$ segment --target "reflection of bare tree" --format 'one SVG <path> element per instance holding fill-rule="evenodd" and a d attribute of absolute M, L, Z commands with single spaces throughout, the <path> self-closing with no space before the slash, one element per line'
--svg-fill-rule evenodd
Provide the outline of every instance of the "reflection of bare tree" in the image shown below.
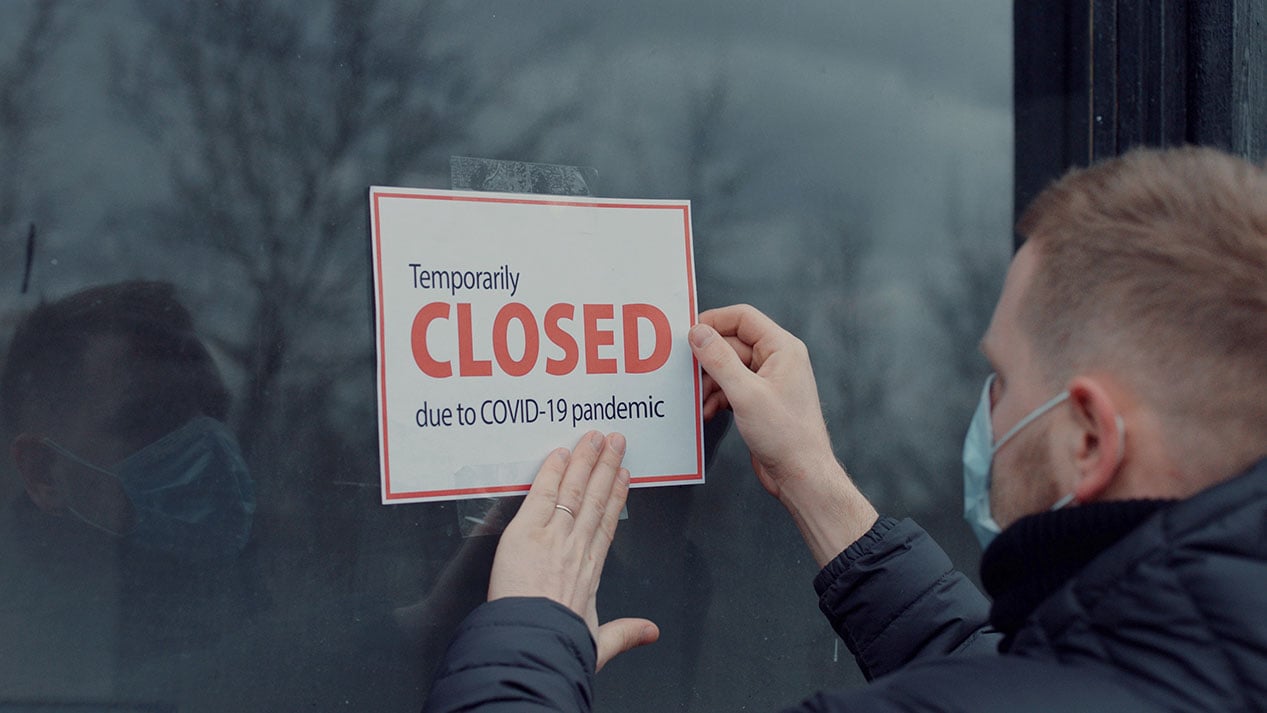
<path fill-rule="evenodd" d="M 871 357 L 875 344 L 867 329 L 876 316 L 869 308 L 863 269 L 874 246 L 869 224 L 870 210 L 861 202 L 839 194 L 835 187 L 825 187 L 814 204 L 822 207 L 817 213 L 799 216 L 789 235 L 765 234 L 739 236 L 736 230 L 745 219 L 740 195 L 747 179 L 774 157 L 757 155 L 725 138 L 733 120 L 728 77 L 718 72 L 687 97 L 687 142 L 683 162 L 686 195 L 691 198 L 700 291 L 723 302 L 760 300 L 762 307 L 776 314 L 784 325 L 823 353 L 842 356 L 837 360 L 816 362 L 826 415 L 841 452 L 851 459 L 861 458 L 883 400 L 884 363 Z M 793 263 L 784 272 L 795 276 L 776 285 L 759 284 L 760 266 L 754 264 L 739 270 L 728 270 L 726 262 L 749 261 L 743 240 L 790 244 L 779 259 Z M 743 284 L 730 285 L 716 273 L 748 274 Z"/>
<path fill-rule="evenodd" d="M 0 232 L 8 245 L 25 245 L 19 239 L 26 235 L 25 223 L 32 216 L 22 214 L 25 206 L 24 191 L 30 176 L 24 169 L 33 137 L 38 129 L 47 119 L 47 107 L 41 92 L 45 85 L 40 76 L 66 31 L 62 0 L 43 0 L 33 4 L 24 25 L 5 29 L 11 33 L 16 29 L 15 40 L 0 57 L 0 167 Z M 23 261 L 19 259 L 1 261 L 7 278 L 22 266 Z"/>
<path fill-rule="evenodd" d="M 929 475 L 919 484 L 926 490 L 918 500 L 926 503 L 919 514 L 921 521 L 932 530 L 941 529 L 942 542 L 960 565 L 971 570 L 978 551 L 962 526 L 960 505 L 962 492 L 960 445 L 989 367 L 977 347 L 989 323 L 1010 256 L 1002 236 L 1007 235 L 1006 218 L 998 219 L 984 204 L 971 205 L 960 181 L 949 181 L 946 190 L 946 228 L 949 239 L 947 259 L 942 263 L 945 279 L 927 284 L 921 297 L 935 325 L 940 357 L 933 363 L 941 389 L 935 402 L 929 402 L 938 436 L 925 438 L 924 442 L 935 445 L 917 452 L 921 470 Z M 946 537 L 950 534 L 958 535 L 957 541 Z"/>
<path fill-rule="evenodd" d="M 816 359 L 815 366 L 826 418 L 841 459 L 875 498 L 884 496 L 882 474 L 892 470 L 892 455 L 880 449 L 887 441 L 879 437 L 891 361 L 877 357 L 883 345 L 872 326 L 884 317 L 878 314 L 865 271 L 875 243 L 869 208 L 861 202 L 843 197 L 825 201 L 820 224 L 807 226 L 803 239 L 808 243 L 804 273 L 807 284 L 816 285 L 812 295 L 805 295 L 806 317 L 805 339 L 817 353 L 835 355 L 832 360 Z M 878 460 L 887 464 L 881 470 Z"/>
<path fill-rule="evenodd" d="M 367 324 L 364 254 L 365 189 L 370 182 L 392 182 L 444 156 L 464 137 L 471 117 L 490 102 L 498 85 L 479 81 L 458 47 L 445 41 L 438 29 L 444 10 L 440 4 L 389 6 L 374 0 L 316 6 L 232 0 L 218 3 L 141 2 L 140 8 L 150 30 L 148 45 L 134 60 L 117 55 L 122 70 L 116 93 L 135 118 L 168 151 L 175 195 L 155 227 L 183 244 L 208 246 L 218 261 L 235 267 L 245 288 L 243 329 L 224 339 L 223 347 L 246 376 L 237 429 L 248 447 L 265 425 L 284 369 L 307 374 L 336 372 L 365 355 L 370 341 L 341 338 L 340 326 Z M 560 118 L 551 112 L 508 140 L 515 151 L 526 152 Z M 319 324 L 320 344 L 307 336 Z"/>
<path fill-rule="evenodd" d="M 720 240 L 722 236 L 715 236 L 724 226 L 728 215 L 733 215 L 736 195 L 741 187 L 745 170 L 750 168 L 756 157 L 729 151 L 722 137 L 730 117 L 730 84 L 725 75 L 719 73 L 707 80 L 701 88 L 690 93 L 687 99 L 686 122 L 687 144 L 682 163 L 686 182 L 686 194 L 692 201 L 692 221 L 697 237 L 702 233 L 707 239 Z"/>
<path fill-rule="evenodd" d="M 948 343 L 948 358 L 954 380 L 970 390 L 975 390 L 985 376 L 987 365 L 976 347 L 988 325 L 996 300 L 1001 289 L 1009 255 L 997 238 L 1002 236 L 986 217 L 970 212 L 962 190 L 953 185 L 947 189 L 947 221 L 951 237 L 949 266 L 953 269 L 953 280 L 940 289 L 930 289 L 927 298 L 937 320 L 943 327 Z M 996 239 L 983 239 L 982 234 Z"/>
<path fill-rule="evenodd" d="M 349 546 L 346 534 L 330 520 L 349 496 L 332 481 L 375 481 L 372 403 L 372 351 L 366 199 L 369 184 L 414 183 L 447 169 L 450 152 L 531 157 L 546 134 L 562 125 L 572 106 L 553 106 L 521 120 L 494 145 L 464 146 L 471 122 L 500 102 L 512 68 L 474 62 L 475 41 L 447 29 L 448 3 L 371 0 L 296 4 L 264 0 L 189 3 L 137 0 L 144 35 L 139 49 L 120 42 L 114 49 L 114 97 L 166 156 L 171 195 L 143 219 L 131 215 L 127 224 L 160 249 L 153 258 L 162 270 L 184 273 L 189 293 L 216 301 L 208 337 L 228 359 L 239 384 L 233 424 L 259 479 L 267 520 L 301 538 L 330 536 L 332 545 Z"/>
<path fill-rule="evenodd" d="M 303 338 L 313 323 L 365 323 L 363 254 L 365 189 L 369 181 L 390 182 L 442 155 L 464 136 L 472 113 L 490 100 L 490 88 L 481 88 L 457 49 L 437 49 L 438 3 L 405 12 L 373 1 L 315 6 L 234 0 L 211 4 L 141 3 L 143 15 L 151 30 L 149 44 L 116 88 L 128 109 L 169 151 L 175 197 L 161 217 L 161 227 L 183 243 L 211 246 L 217 258 L 239 269 L 250 296 L 245 330 L 222 345 L 247 376 L 238 429 L 248 446 L 266 421 L 284 366 L 306 373 L 342 368 L 365 353 L 368 342 L 337 339 L 338 329 L 323 329 L 320 348 Z M 188 122 L 188 131 L 173 131 L 173 119 Z"/>
<path fill-rule="evenodd" d="M 223 337 L 221 345 L 246 377 L 236 426 L 249 451 L 281 395 L 278 380 L 284 367 L 317 372 L 341 368 L 361 355 L 366 344 L 333 339 L 324 349 L 302 349 L 303 333 L 320 320 L 347 325 L 364 289 L 364 273 L 359 266 L 365 180 L 392 180 L 432 149 L 449 143 L 463 130 L 457 118 L 466 95 L 454 56 L 411 51 L 399 26 L 394 33 L 373 3 L 339 3 L 327 8 L 283 8 L 278 3 L 232 1 L 212 4 L 141 3 L 142 14 L 150 28 L 149 43 L 117 88 L 126 108 L 169 152 L 174 197 L 159 217 L 159 229 L 179 243 L 208 246 L 217 261 L 240 270 L 243 318 L 238 333 Z"/>
<path fill-rule="evenodd" d="M 731 96 L 731 80 L 719 69 L 690 90 L 686 98 L 683 128 L 685 141 L 680 161 L 681 193 L 692 201 L 692 224 L 698 285 L 704 303 L 721 304 L 735 299 L 736 286 L 728 285 L 723 277 L 726 263 L 735 261 L 738 256 L 734 227 L 746 218 L 739 195 L 748 177 L 758 171 L 760 162 L 767 157 L 754 154 L 749 148 L 737 146 L 727 135 L 733 130 L 734 115 Z"/>

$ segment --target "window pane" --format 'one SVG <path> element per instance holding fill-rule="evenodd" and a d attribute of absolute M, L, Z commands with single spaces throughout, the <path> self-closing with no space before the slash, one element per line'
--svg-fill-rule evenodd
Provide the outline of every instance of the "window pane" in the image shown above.
<path fill-rule="evenodd" d="M 733 2 L 518 3 L 273 1 L 88 3 L 19 1 L 0 3 L 0 338 L 6 356 L 0 402 L 5 444 L 0 583 L 0 707 L 72 700 L 139 710 L 418 710 L 433 666 L 459 619 L 482 599 L 496 537 L 468 536 L 474 504 L 380 505 L 366 193 L 369 184 L 450 188 L 452 156 L 483 157 L 576 166 L 592 196 L 692 199 L 700 306 L 752 302 L 805 340 L 815 361 L 821 397 L 840 459 L 884 514 L 916 516 L 969 571 L 980 553 L 960 518 L 960 443 L 986 371 L 976 351 L 1011 249 L 1011 3 Z M 816 570 L 786 513 L 758 484 L 733 428 L 710 464 L 707 485 L 633 492 L 605 574 L 600 613 L 652 617 L 664 631 L 661 643 L 618 659 L 597 678 L 603 710 L 775 709 L 823 687 L 861 683 L 851 657 L 818 615 L 810 582 Z"/>

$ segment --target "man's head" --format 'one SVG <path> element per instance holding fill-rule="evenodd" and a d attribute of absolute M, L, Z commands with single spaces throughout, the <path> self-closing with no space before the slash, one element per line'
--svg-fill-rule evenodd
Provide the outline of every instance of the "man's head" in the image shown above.
<path fill-rule="evenodd" d="M 35 308 L 16 329 L 0 374 L 0 427 L 30 498 L 40 508 L 58 513 L 70 506 L 89 511 L 86 517 L 115 531 L 127 530 L 128 504 L 115 479 L 77 464 L 47 445 L 49 440 L 95 466 L 108 468 L 199 414 L 224 419 L 230 398 L 210 357 L 194 330 L 189 312 L 175 299 L 174 288 L 168 283 L 128 282 L 91 288 Z"/>
<path fill-rule="evenodd" d="M 1165 151 L 1141 150 L 1067 175 L 1040 195 L 1023 214 L 1017 230 L 1027 241 L 1014 260 L 982 348 L 999 375 L 992 399 L 994 433 L 1002 433 L 1057 392 L 1069 391 L 1069 400 L 1043 417 L 997 454 L 991 500 L 1002 526 L 1072 493 L 1078 502 L 1131 497 L 1186 497 L 1241 470 L 1267 453 L 1267 186 L 1263 170 L 1211 149 L 1186 148 Z"/>

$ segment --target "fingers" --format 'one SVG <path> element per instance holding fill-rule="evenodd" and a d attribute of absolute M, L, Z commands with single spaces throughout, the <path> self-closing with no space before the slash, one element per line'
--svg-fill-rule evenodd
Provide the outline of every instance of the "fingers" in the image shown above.
<path fill-rule="evenodd" d="M 596 585 L 601 573 L 610 547 L 613 541 L 619 521 L 619 517 L 628 495 L 630 479 L 630 472 L 624 468 L 619 468 L 603 506 L 601 516 L 595 520 L 586 520 L 584 527 L 595 527 L 589 541 L 590 555 L 589 560 L 596 565 L 595 580 Z M 588 533 L 592 531 L 581 529 L 582 525 L 578 525 L 577 532 Z"/>
<path fill-rule="evenodd" d="M 564 448 L 559 448 L 549 454 L 540 468 L 520 509 L 518 517 L 524 517 L 526 521 L 538 525 L 543 525 L 548 522 L 555 512 L 554 506 L 558 501 L 561 484 L 570 460 L 570 452 Z"/>
<path fill-rule="evenodd" d="M 621 464 L 626 448 L 626 440 L 622 434 L 612 432 L 605 440 L 605 445 L 597 461 L 591 471 L 581 506 L 577 513 L 577 530 L 582 533 L 591 533 L 606 525 L 611 509 L 613 496 L 618 490 L 617 486 L 622 471 Z M 605 556 L 605 546 L 595 553 L 594 559 L 601 562 Z M 625 498 L 621 495 L 615 509 L 617 516 Z M 615 525 L 614 520 L 611 526 L 613 536 Z"/>
<path fill-rule="evenodd" d="M 703 400 L 703 420 L 709 421 L 716 416 L 717 413 L 730 407 L 729 402 L 724 393 L 718 390 Z"/>
<path fill-rule="evenodd" d="M 745 344 L 754 345 L 760 341 L 787 333 L 774 320 L 750 305 L 740 304 L 705 311 L 699 315 L 699 322 L 710 325 L 720 334 L 727 337 L 736 337 Z"/>
<path fill-rule="evenodd" d="M 705 312 L 700 315 L 700 322 L 711 325 L 730 342 L 744 345 L 750 348 L 749 352 L 739 352 L 751 370 L 758 371 L 769 355 L 802 345 L 798 339 L 762 312 L 748 305 L 735 305 Z"/>
<path fill-rule="evenodd" d="M 513 596 L 540 596 L 552 599 L 582 616 L 597 642 L 598 623 L 595 598 L 605 560 L 629 486 L 629 471 L 621 467 L 627 444 L 622 434 L 614 433 L 606 437 L 594 430 L 584 435 L 569 456 L 567 449 L 558 449 L 545 459 L 518 513 L 499 542 L 489 580 L 489 600 Z M 609 642 L 610 656 L 649 640 L 658 635 L 619 628 L 611 630 L 618 635 Z"/>
<path fill-rule="evenodd" d="M 711 420 L 719 410 L 731 408 L 736 394 L 743 399 L 745 381 L 753 383 L 744 372 L 758 372 L 769 357 L 778 352 L 798 345 L 798 340 L 763 313 L 748 305 L 735 305 L 706 311 L 699 315 L 699 324 L 690 332 L 692 348 L 705 371 L 701 395 L 704 420 Z M 715 335 L 722 337 L 718 344 L 713 343 Z"/>
<path fill-rule="evenodd" d="M 726 395 L 732 404 L 735 400 L 735 396 L 743 389 L 744 385 L 751 382 L 757 378 L 726 339 L 722 339 L 718 331 L 703 321 L 690 329 L 689 340 L 696 357 L 701 366 Z"/>
<path fill-rule="evenodd" d="M 710 374 L 704 373 L 701 383 L 701 401 L 703 408 L 703 417 L 705 421 L 711 420 L 719 411 L 729 408 L 730 406 L 725 394 Z"/>
<path fill-rule="evenodd" d="M 653 643 L 658 640 L 660 633 L 657 625 L 647 619 L 621 618 L 604 624 L 598 628 L 597 645 L 597 659 L 596 670 L 600 670 L 615 656 L 637 647 Z"/>
<path fill-rule="evenodd" d="M 607 534 L 607 545 L 612 540 L 628 495 L 631 478 L 630 470 L 622 467 L 617 474 L 617 478 L 609 495 L 609 499 L 601 526 Z"/>
<path fill-rule="evenodd" d="M 731 336 L 723 335 L 728 345 L 732 348 L 743 363 L 751 369 L 755 370 L 756 366 L 753 366 L 753 346 L 736 336 Z"/>
<path fill-rule="evenodd" d="M 552 505 L 557 504 L 565 507 L 571 511 L 573 521 L 582 511 L 586 492 L 596 465 L 605 448 L 606 440 L 602 434 L 596 431 L 590 431 L 583 436 L 574 448 L 560 484 L 557 498 Z M 558 516 L 568 517 L 568 513 L 556 509 Z"/>

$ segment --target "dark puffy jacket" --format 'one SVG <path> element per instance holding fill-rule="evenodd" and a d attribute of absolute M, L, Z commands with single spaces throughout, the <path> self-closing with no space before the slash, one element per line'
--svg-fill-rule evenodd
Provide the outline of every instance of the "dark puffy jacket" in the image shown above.
<path fill-rule="evenodd" d="M 950 564 L 938 546 L 914 522 L 885 519 L 831 563 L 816 580 L 823 610 L 873 682 L 864 688 L 815 695 L 793 711 L 1114 711 L 1267 711 L 1267 461 L 1245 474 L 1156 513 L 1102 553 L 1032 612 L 1003 656 L 993 652 L 999 636 L 986 630 L 987 602 Z M 469 618 L 442 667 L 426 711 L 468 710 L 471 703 L 488 703 L 479 709 L 589 711 L 594 649 L 583 623 L 560 606 L 540 600 L 516 600 L 488 603 Z"/>
<path fill-rule="evenodd" d="M 589 711 L 596 656 L 595 644 L 585 624 L 577 615 L 561 605 L 545 598 L 505 598 L 483 604 L 469 615 L 458 630 L 441 666 L 423 711 Z"/>

